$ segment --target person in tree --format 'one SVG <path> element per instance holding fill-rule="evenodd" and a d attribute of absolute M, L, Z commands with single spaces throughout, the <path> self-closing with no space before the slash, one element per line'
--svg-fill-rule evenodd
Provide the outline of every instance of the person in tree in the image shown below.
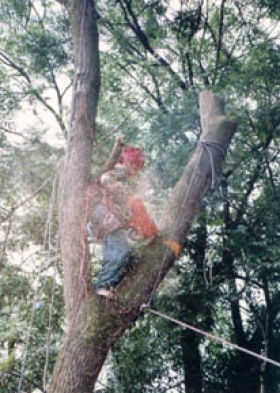
<path fill-rule="evenodd" d="M 155 223 L 149 214 L 141 199 L 131 194 L 129 182 L 143 168 L 145 161 L 144 154 L 139 148 L 132 146 L 127 146 L 120 155 L 113 169 L 103 174 L 100 178 L 101 199 L 94 208 L 93 213 L 88 224 L 88 229 L 90 236 L 94 242 L 101 242 L 102 246 L 102 265 L 101 270 L 94 285 L 97 294 L 105 296 L 112 296 L 111 290 L 121 281 L 129 269 L 137 263 L 138 257 L 132 243 L 138 242 L 142 239 L 152 239 L 157 233 L 157 228 Z"/>

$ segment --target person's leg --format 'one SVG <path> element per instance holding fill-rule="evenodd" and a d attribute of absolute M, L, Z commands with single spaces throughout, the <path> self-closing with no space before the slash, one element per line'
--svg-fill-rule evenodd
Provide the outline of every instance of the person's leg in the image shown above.
<path fill-rule="evenodd" d="M 103 246 L 103 261 L 101 271 L 99 274 L 95 287 L 98 289 L 103 288 L 107 289 L 116 286 L 122 279 L 130 267 L 136 259 L 136 257 L 131 246 L 128 241 L 125 234 L 123 230 L 119 230 L 107 235 L 104 241 Z"/>

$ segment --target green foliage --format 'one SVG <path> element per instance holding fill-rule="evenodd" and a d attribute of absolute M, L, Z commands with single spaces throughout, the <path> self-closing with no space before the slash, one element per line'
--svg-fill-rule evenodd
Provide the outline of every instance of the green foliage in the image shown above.
<path fill-rule="evenodd" d="M 157 392 L 162 393 L 174 386 L 180 391 L 182 383 L 182 375 L 177 375 L 176 355 L 178 348 L 174 346 L 174 329 L 160 320 L 155 320 L 150 315 L 145 315 L 135 325 L 130 332 L 123 336 L 110 355 L 111 359 L 108 369 L 108 377 L 106 387 L 97 387 L 96 392 L 125 392 L 129 391 L 133 392 Z"/>
<path fill-rule="evenodd" d="M 58 93 L 60 88 L 56 84 L 56 76 L 67 70 L 67 66 L 72 55 L 69 51 L 69 43 L 68 20 L 65 15 L 52 14 L 50 8 L 52 2 L 24 2 L 15 0 L 11 2 L 3 1 L 1 5 L 0 83 L 1 87 L 0 102 L 1 121 L 0 126 L 1 169 L 0 174 L 1 191 L 0 216 L 1 223 L 0 242 L 0 361 L 1 374 L 0 393 L 17 391 L 21 368 L 25 355 L 29 327 L 32 321 L 31 335 L 27 352 L 23 390 L 32 392 L 36 386 L 41 388 L 44 369 L 52 286 L 50 265 L 53 265 L 53 250 L 49 252 L 42 252 L 49 206 L 50 195 L 52 191 L 52 181 L 56 166 L 62 152 L 59 148 L 54 148 L 45 137 L 47 126 L 39 122 L 31 128 L 22 123 L 17 130 L 13 123 L 13 118 L 21 107 L 33 107 L 34 113 L 38 110 L 38 102 L 63 121 L 62 100 L 59 108 L 51 107 L 45 93 L 46 89 L 55 89 Z M 63 317 L 62 287 L 57 285 L 49 349 L 49 364 L 47 372 L 48 379 L 53 367 L 62 333 Z M 55 215 L 52 220 L 51 238 L 55 234 L 56 221 Z M 48 179 L 49 183 L 37 194 L 37 191 Z M 38 298 L 34 297 L 34 289 L 38 286 Z M 38 276 L 42 275 L 41 280 L 37 281 Z"/>
<path fill-rule="evenodd" d="M 0 81 L 1 91 L 0 100 L 1 120 L 0 125 L 2 133 L 2 124 L 7 124 L 15 110 L 21 108 L 22 105 L 26 106 L 28 100 L 30 106 L 38 105 L 48 110 L 56 119 L 61 130 L 65 132 L 64 117 L 65 106 L 63 101 L 66 90 L 60 86 L 58 79 L 62 77 L 66 78 L 71 72 L 71 65 L 72 55 L 70 50 L 69 27 L 69 20 L 67 15 L 61 11 L 56 10 L 54 15 L 52 10 L 54 5 L 52 1 L 43 0 L 24 2 L 14 0 L 13 2 L 3 1 L 0 13 L 1 24 L 0 65 Z M 57 101 L 55 105 L 49 104 L 49 93 L 56 96 Z"/>
<path fill-rule="evenodd" d="M 99 1 L 98 3 L 100 37 L 102 82 L 97 131 L 99 151 L 93 160 L 94 168 L 99 168 L 106 159 L 117 133 L 124 134 L 126 143 L 137 144 L 145 150 L 148 164 L 159 178 L 163 189 L 157 193 L 157 206 L 161 206 L 166 195 L 178 178 L 200 135 L 198 94 L 205 86 L 225 98 L 228 113 L 237 119 L 238 129 L 222 173 L 216 175 L 216 188 L 205 199 L 202 213 L 185 243 L 182 257 L 167 277 L 154 306 L 171 315 L 260 353 L 266 350 L 269 357 L 279 361 L 279 226 L 280 220 L 279 197 L 279 50 L 275 32 L 270 32 L 270 27 L 279 17 L 279 2 L 274 0 L 224 2 L 223 10 L 218 2 L 200 7 L 197 2 L 191 2 L 171 11 L 168 1 Z M 49 90 L 56 91 L 58 79 L 73 74 L 69 21 L 68 16 L 60 8 L 53 11 L 54 1 L 1 1 L 0 104 L 1 191 L 0 218 L 5 218 L 12 207 L 29 195 L 53 174 L 61 151 L 45 141 L 46 127 L 25 130 L 28 136 L 15 144 L 7 131 L 14 114 L 28 99 L 32 106 L 35 101 L 46 108 L 49 103 Z M 260 390 L 261 363 L 222 347 L 218 344 L 150 316 L 145 316 L 122 338 L 114 349 L 108 362 L 106 387 L 98 386 L 98 392 L 183 392 L 190 388 L 197 392 L 247 393 Z M 0 243 L 3 254 L 0 273 L 0 317 L 1 343 L 6 352 L 0 363 L 1 370 L 20 369 L 26 335 L 31 316 L 34 279 L 48 261 L 38 249 L 43 241 L 51 189 L 50 185 L 4 223 Z M 26 377 L 41 387 L 44 364 L 44 349 L 51 291 L 51 280 L 48 270 L 39 285 L 39 297 L 28 355 Z M 57 286 L 50 352 L 50 373 L 60 342 L 63 326 L 62 288 Z M 279 392 L 280 376 L 278 370 L 267 364 L 264 375 L 265 387 L 268 393 Z M 0 393 L 17 391 L 17 375 L 6 374 L 0 389 Z M 31 270 L 12 264 L 15 255 L 23 261 L 34 246 L 36 254 L 26 261 Z M 63 123 L 67 111 L 63 102 L 52 108 Z M 24 387 L 27 392 L 35 387 L 26 380 Z M 54 217 L 53 234 L 56 225 Z"/>
<path fill-rule="evenodd" d="M 268 13 L 269 17 L 276 20 L 279 20 L 280 14 L 280 6 L 278 1 L 276 0 L 258 0 L 258 2 L 263 10 Z"/>
<path fill-rule="evenodd" d="M 29 283 L 33 281 L 32 275 L 28 275 L 19 269 L 5 268 L 0 271 L 1 289 L 5 295 L 1 299 L 0 327 L 1 345 L 0 367 L 3 373 L 6 377 L 0 382 L 0 392 L 16 391 L 18 386 L 18 379 L 12 377 L 12 371 L 16 371 L 15 374 L 19 373 L 22 367 L 22 363 L 26 354 L 25 373 L 25 380 L 24 385 L 30 389 L 36 386 L 43 386 L 42 381 L 46 359 L 46 345 L 48 333 L 49 319 L 50 312 L 52 309 L 52 320 L 50 341 L 48 344 L 48 354 L 49 360 L 47 378 L 49 378 L 52 369 L 57 355 L 62 334 L 63 318 L 64 315 L 62 297 L 62 287 L 57 285 L 55 291 L 55 303 L 51 307 L 52 290 L 52 278 L 44 277 L 37 283 L 38 287 L 36 291 L 37 295 L 34 297 Z M 31 328 L 31 334 L 28 339 L 28 333 Z M 28 342 L 28 349 L 25 348 Z"/>

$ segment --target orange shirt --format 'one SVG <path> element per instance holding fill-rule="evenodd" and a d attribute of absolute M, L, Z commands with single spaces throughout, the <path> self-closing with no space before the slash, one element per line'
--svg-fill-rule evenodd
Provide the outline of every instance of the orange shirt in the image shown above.
<path fill-rule="evenodd" d="M 147 238 L 151 238 L 155 236 L 157 232 L 157 228 L 155 222 L 151 218 L 148 213 L 148 212 L 141 199 L 136 197 L 130 197 L 128 201 L 128 206 L 131 213 L 131 217 L 129 220 L 129 226 L 137 231 L 142 236 Z"/>

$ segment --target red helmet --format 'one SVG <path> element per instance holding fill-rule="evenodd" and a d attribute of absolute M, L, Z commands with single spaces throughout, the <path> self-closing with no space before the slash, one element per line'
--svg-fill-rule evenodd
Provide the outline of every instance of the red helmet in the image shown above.
<path fill-rule="evenodd" d="M 123 151 L 119 157 L 118 162 L 121 163 L 127 162 L 133 164 L 140 169 L 142 169 L 144 165 L 145 161 L 144 155 L 141 149 L 137 148 L 133 146 L 127 146 Z"/>

